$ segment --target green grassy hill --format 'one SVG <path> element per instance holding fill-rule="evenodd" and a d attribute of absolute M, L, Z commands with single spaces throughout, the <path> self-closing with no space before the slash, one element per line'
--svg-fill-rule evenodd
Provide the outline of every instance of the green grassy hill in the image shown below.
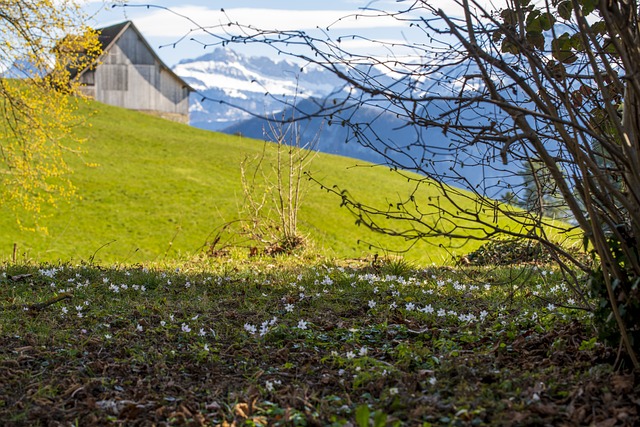
<path fill-rule="evenodd" d="M 81 114 L 91 115 L 91 126 L 76 130 L 87 139 L 82 156 L 68 159 L 74 170 L 73 180 L 82 198 L 69 204 L 62 203 L 42 222 L 48 229 L 48 235 L 19 230 L 8 210 L 4 210 L 0 223 L 0 258 L 10 257 L 14 243 L 18 245 L 19 253 L 37 261 L 86 260 L 98 250 L 95 261 L 135 263 L 190 256 L 199 252 L 212 233 L 225 223 L 237 218 L 243 194 L 239 167 L 244 157 L 257 155 L 263 148 L 263 144 L 255 140 L 204 131 L 144 114 L 95 103 L 89 103 L 81 108 Z M 362 257 L 379 251 L 357 243 L 360 239 L 395 249 L 406 247 L 406 242 L 373 233 L 356 226 L 353 216 L 345 209 L 339 207 L 340 199 L 312 185 L 305 198 L 299 221 L 300 228 L 325 254 L 341 257 Z M 310 168 L 314 175 L 328 185 L 339 185 L 366 201 L 380 200 L 384 196 L 405 196 L 411 189 L 406 180 L 383 168 L 351 168 L 357 161 L 319 153 Z M 438 247 L 440 243 L 447 245 L 448 241 L 435 240 L 415 246 L 406 257 L 412 260 L 441 263 L 451 258 L 446 250 Z M 456 253 L 463 254 L 474 248 L 466 247 Z"/>

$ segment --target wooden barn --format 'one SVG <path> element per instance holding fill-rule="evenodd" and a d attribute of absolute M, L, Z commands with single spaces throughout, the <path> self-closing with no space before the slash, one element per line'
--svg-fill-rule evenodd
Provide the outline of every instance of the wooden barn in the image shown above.
<path fill-rule="evenodd" d="M 139 31 L 131 21 L 122 23 L 99 29 L 99 39 L 103 53 L 93 66 L 79 72 L 77 76 L 82 84 L 81 91 L 96 100 L 111 105 L 153 113 L 172 120 L 185 123 L 189 123 L 189 93 L 194 90 L 162 62 Z"/>

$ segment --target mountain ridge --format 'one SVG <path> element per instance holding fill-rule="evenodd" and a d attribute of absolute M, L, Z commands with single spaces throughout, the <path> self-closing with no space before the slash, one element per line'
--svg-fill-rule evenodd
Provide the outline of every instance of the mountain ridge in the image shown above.
<path fill-rule="evenodd" d="M 191 124 L 199 128 L 218 131 L 252 117 L 250 113 L 269 115 L 284 108 L 283 103 L 292 102 L 296 99 L 321 98 L 328 96 L 341 86 L 341 80 L 331 73 L 313 65 L 302 66 L 286 60 L 276 61 L 264 56 L 249 57 L 227 48 L 218 48 L 211 52 L 193 59 L 182 60 L 172 70 L 199 92 L 191 98 Z"/>

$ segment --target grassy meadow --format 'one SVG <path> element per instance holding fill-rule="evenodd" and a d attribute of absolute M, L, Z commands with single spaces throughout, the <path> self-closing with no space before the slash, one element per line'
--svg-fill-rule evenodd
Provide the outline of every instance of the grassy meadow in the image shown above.
<path fill-rule="evenodd" d="M 45 210 L 41 224 L 48 228 L 48 234 L 20 231 L 7 208 L 0 218 L 0 257 L 9 259 L 16 243 L 19 259 L 45 261 L 93 259 L 103 263 L 134 263 L 186 258 L 201 253 L 206 242 L 210 242 L 222 225 L 239 218 L 244 196 L 241 183 L 240 166 L 245 157 L 253 158 L 263 151 L 263 143 L 245 138 L 204 131 L 144 114 L 91 102 L 82 106 L 80 113 L 89 116 L 90 127 L 79 127 L 76 132 L 86 139 L 81 156 L 70 155 L 68 160 L 74 172 L 73 179 L 80 197 L 68 203 L 62 201 L 56 209 Z M 318 252 L 341 258 L 360 258 L 377 253 L 384 256 L 385 251 L 370 248 L 369 243 L 393 250 L 400 250 L 408 246 L 407 242 L 377 234 L 355 225 L 355 219 L 346 209 L 338 207 L 341 199 L 320 189 L 318 185 L 309 182 L 299 216 L 299 228 Z M 362 201 L 382 205 L 406 198 L 412 188 L 403 178 L 385 168 L 353 167 L 359 161 L 318 153 L 309 168 L 314 177 L 328 186 L 337 185 L 348 190 Z M 444 238 L 418 243 L 406 257 L 422 264 L 445 263 L 474 249 L 474 245 L 448 250 L 450 242 Z M 270 147 L 264 164 L 269 167 L 274 163 L 274 149 Z M 426 185 L 420 195 L 426 199 L 433 194 Z"/>

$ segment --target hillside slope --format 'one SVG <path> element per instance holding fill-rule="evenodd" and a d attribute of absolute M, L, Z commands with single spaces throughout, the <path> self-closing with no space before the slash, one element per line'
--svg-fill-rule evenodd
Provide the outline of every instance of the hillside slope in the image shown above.
<path fill-rule="evenodd" d="M 38 260 L 87 260 L 95 253 L 95 260 L 103 262 L 144 262 L 197 254 L 214 231 L 224 223 L 237 218 L 242 196 L 240 165 L 245 156 L 255 156 L 263 150 L 263 143 L 255 140 L 201 130 L 144 114 L 90 102 L 80 110 L 90 116 L 91 126 L 77 129 L 87 140 L 82 157 L 70 157 L 75 172 L 73 178 L 81 197 L 72 204 L 64 204 L 46 214 L 50 216 L 41 222 L 48 227 L 48 236 L 20 231 L 6 209 L 0 220 L 0 258 L 9 258 L 14 243 L 18 245 L 19 255 Z M 357 243 L 358 239 L 397 249 L 406 247 L 406 243 L 375 234 L 355 225 L 354 217 L 339 205 L 340 199 L 315 186 L 310 186 L 299 219 L 301 230 L 320 248 L 337 257 L 361 257 L 378 251 Z M 359 161 L 319 153 L 311 166 L 314 176 L 329 186 L 338 185 L 367 202 L 379 201 L 383 206 L 407 195 L 411 188 L 406 180 L 383 168 L 352 168 Z M 428 262 L 440 263 L 451 257 L 437 245 L 449 243 L 445 240 L 435 240 L 415 246 L 408 258 Z M 469 246 L 457 254 L 470 251 Z"/>

